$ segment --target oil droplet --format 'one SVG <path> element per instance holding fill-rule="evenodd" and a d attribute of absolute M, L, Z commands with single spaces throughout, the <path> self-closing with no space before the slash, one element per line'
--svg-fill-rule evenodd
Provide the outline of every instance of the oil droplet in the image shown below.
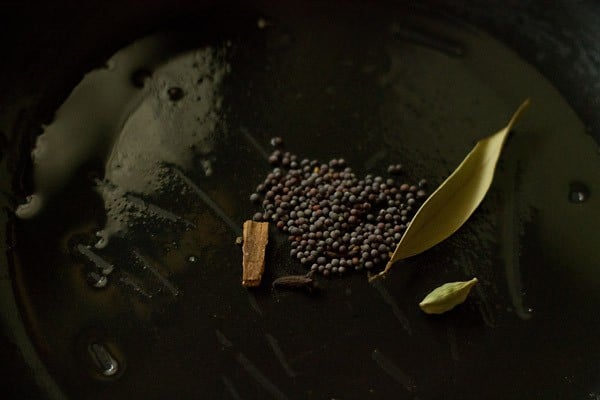
<path fill-rule="evenodd" d="M 152 73 L 149 69 L 143 68 L 139 68 L 133 72 L 130 79 L 133 86 L 139 88 L 143 88 L 148 80 L 152 77 Z"/>
<path fill-rule="evenodd" d="M 98 249 L 102 249 L 106 247 L 108 244 L 108 235 L 103 231 L 99 231 L 95 233 L 97 237 L 99 237 L 98 241 L 95 243 L 94 247 Z"/>
<path fill-rule="evenodd" d="M 39 211 L 42 207 L 43 203 L 42 199 L 40 195 L 35 194 L 27 197 L 26 199 L 26 203 L 19 205 L 15 211 L 15 213 L 19 218 L 26 219 L 34 217 Z"/>
<path fill-rule="evenodd" d="M 106 347 L 101 344 L 96 343 L 92 343 L 88 349 L 94 363 L 104 376 L 113 376 L 118 372 L 119 368 L 118 362 L 114 358 L 106 348 Z"/>
<path fill-rule="evenodd" d="M 260 29 L 265 29 L 269 24 L 269 22 L 264 18 L 259 18 L 257 21 L 257 27 Z"/>
<path fill-rule="evenodd" d="M 91 285 L 96 288 L 104 288 L 108 284 L 108 280 L 107 276 L 99 274 L 95 272 L 91 272 L 87 275 L 87 279 L 90 284 Z"/>
<path fill-rule="evenodd" d="M 76 246 L 76 250 L 83 255 L 97 267 L 101 271 L 103 275 L 108 275 L 113 272 L 114 267 L 113 265 L 91 250 L 91 247 L 80 244 Z"/>
<path fill-rule="evenodd" d="M 584 203 L 588 199 L 590 195 L 590 191 L 588 187 L 584 184 L 579 182 L 575 182 L 570 184 L 569 201 L 576 204 Z"/>
<path fill-rule="evenodd" d="M 169 96 L 170 101 L 177 101 L 183 98 L 184 96 L 184 90 L 178 87 L 172 87 L 167 90 L 168 97 Z"/>

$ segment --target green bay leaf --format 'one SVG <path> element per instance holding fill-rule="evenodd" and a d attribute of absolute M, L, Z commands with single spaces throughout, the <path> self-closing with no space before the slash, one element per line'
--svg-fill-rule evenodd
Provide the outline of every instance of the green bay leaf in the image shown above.
<path fill-rule="evenodd" d="M 479 141 L 471 151 L 454 171 L 430 196 L 418 210 L 396 248 L 384 270 L 370 279 L 375 279 L 386 274 L 395 262 L 424 252 L 449 237 L 465 223 L 482 201 L 491 185 L 498 160 L 506 137 L 521 114 L 529 104 L 529 99 L 526 99 L 513 115 L 507 126 L 498 132 Z"/>

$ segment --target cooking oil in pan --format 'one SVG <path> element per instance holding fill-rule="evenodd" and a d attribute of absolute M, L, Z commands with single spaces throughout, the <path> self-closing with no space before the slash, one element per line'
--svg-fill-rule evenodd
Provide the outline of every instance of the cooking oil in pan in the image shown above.
<path fill-rule="evenodd" d="M 548 82 L 510 50 L 480 31 L 436 19 L 350 8 L 337 14 L 335 25 L 319 11 L 278 9 L 251 24 L 240 20 L 238 31 L 182 49 L 176 34 L 151 36 L 117 52 L 105 68 L 90 72 L 75 89 L 39 137 L 32 156 L 35 193 L 18 209 L 15 284 L 32 334 L 50 370 L 67 391 L 90 398 L 168 397 L 243 398 L 521 398 L 582 396 L 594 389 L 598 323 L 595 318 L 598 254 L 595 249 L 600 168 L 595 144 L 569 106 Z M 268 138 L 281 135 L 293 153 L 324 160 L 343 156 L 357 173 L 382 173 L 388 164 L 402 162 L 409 178 L 424 177 L 434 186 L 450 173 L 478 139 L 501 128 L 516 106 L 529 96 L 534 103 L 508 142 L 491 192 L 467 225 L 449 240 L 396 268 L 387 280 L 371 286 L 362 274 L 322 282 L 323 292 L 315 297 L 269 290 L 269 282 L 277 276 L 304 272 L 289 256 L 285 237 L 271 236 L 264 287 L 252 293 L 241 287 L 241 253 L 235 244 L 242 222 L 256 211 L 247 198 L 267 171 Z M 416 304 L 429 291 L 443 282 L 478 276 L 481 284 L 467 303 L 439 319 L 421 314 Z"/>
<path fill-rule="evenodd" d="M 169 180 L 169 168 L 190 169 L 196 155 L 204 175 L 211 175 L 211 163 L 216 139 L 220 134 L 221 81 L 227 72 L 228 65 L 219 59 L 221 49 L 206 48 L 179 55 L 159 66 L 155 48 L 165 45 L 166 38 L 152 37 L 136 43 L 125 51 L 116 54 L 109 62 L 110 68 L 89 73 L 58 111 L 56 121 L 44 129 L 44 133 L 38 137 L 32 156 L 36 193 L 30 196 L 27 203 L 16 209 L 17 217 L 31 218 L 41 211 L 47 198 L 64 188 L 82 164 L 95 157 L 106 159 L 102 178 L 97 179 L 95 185 L 104 202 L 107 218 L 104 228 L 97 232 L 99 239 L 95 247 L 104 248 L 113 234 L 126 232 L 132 218 L 144 210 L 160 218 L 177 220 L 177 216 L 161 208 L 147 204 L 137 196 L 146 196 L 159 191 Z M 111 147 L 108 156 L 96 154 L 102 147 Z M 140 65 L 152 65 L 155 70 L 136 68 Z M 134 85 L 128 85 L 130 79 Z"/>

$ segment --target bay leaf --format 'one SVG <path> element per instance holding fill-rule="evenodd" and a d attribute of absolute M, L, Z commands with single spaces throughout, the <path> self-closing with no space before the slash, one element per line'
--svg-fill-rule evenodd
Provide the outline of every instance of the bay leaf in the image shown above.
<path fill-rule="evenodd" d="M 520 106 L 509 121 L 508 125 L 498 132 L 479 141 L 471 151 L 454 171 L 430 196 L 419 209 L 402 237 L 384 270 L 370 279 L 375 279 L 386 274 L 395 262 L 424 252 L 449 237 L 465 223 L 482 201 L 491 185 L 498 160 L 507 135 L 523 111 L 530 104 L 527 98 Z"/>
<path fill-rule="evenodd" d="M 419 307 L 427 314 L 440 314 L 450 310 L 465 301 L 472 287 L 479 281 L 476 277 L 468 281 L 451 282 L 442 285 L 432 291 L 419 303 Z"/>

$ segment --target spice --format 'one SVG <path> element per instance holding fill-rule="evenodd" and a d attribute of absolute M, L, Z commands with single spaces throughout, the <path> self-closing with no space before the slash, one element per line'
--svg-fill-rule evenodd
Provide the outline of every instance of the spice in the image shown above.
<path fill-rule="evenodd" d="M 263 209 L 253 216 L 254 221 L 272 221 L 280 232 L 287 233 L 292 248 L 289 255 L 312 271 L 327 276 L 344 274 L 349 271 L 382 268 L 406 229 L 406 224 L 427 195 L 423 187 L 400 182 L 391 177 L 368 175 L 361 179 L 356 176 L 343 158 L 333 159 L 326 163 L 321 163 L 316 160 L 300 159 L 294 154 L 277 149 L 268 158 L 275 167 L 250 197 L 252 201 L 261 203 Z M 390 175 L 401 172 L 401 166 L 396 164 L 389 167 Z"/>
<path fill-rule="evenodd" d="M 464 224 L 483 200 L 492 182 L 497 162 L 500 156 L 503 145 L 510 130 L 521 114 L 529 104 L 529 100 L 525 100 L 513 115 L 507 126 L 495 134 L 480 140 L 458 167 L 454 171 L 423 204 L 414 217 L 396 248 L 384 271 L 372 278 L 383 276 L 392 266 L 394 262 L 416 255 L 429 249 L 449 237 Z M 416 191 L 416 198 L 422 197 L 421 189 Z"/>
<path fill-rule="evenodd" d="M 312 292 L 315 288 L 315 282 L 312 277 L 312 271 L 307 274 L 303 275 L 293 275 L 285 276 L 275 279 L 272 284 L 273 288 L 278 289 L 305 290 Z"/>
<path fill-rule="evenodd" d="M 258 222 L 249 220 L 244 222 L 243 227 L 243 243 L 242 247 L 243 257 L 243 274 L 242 285 L 248 287 L 255 287 L 259 286 L 265 267 L 265 252 L 268 241 L 268 222 Z"/>
<path fill-rule="evenodd" d="M 272 146 L 276 148 L 281 147 L 283 144 L 283 139 L 280 137 L 273 137 L 270 142 L 271 146 Z"/>
<path fill-rule="evenodd" d="M 450 310 L 465 301 L 472 287 L 478 282 L 478 278 L 474 278 L 469 281 L 464 281 L 447 283 L 435 289 L 426 296 L 421 302 L 419 306 L 426 314 L 440 314 Z"/>

